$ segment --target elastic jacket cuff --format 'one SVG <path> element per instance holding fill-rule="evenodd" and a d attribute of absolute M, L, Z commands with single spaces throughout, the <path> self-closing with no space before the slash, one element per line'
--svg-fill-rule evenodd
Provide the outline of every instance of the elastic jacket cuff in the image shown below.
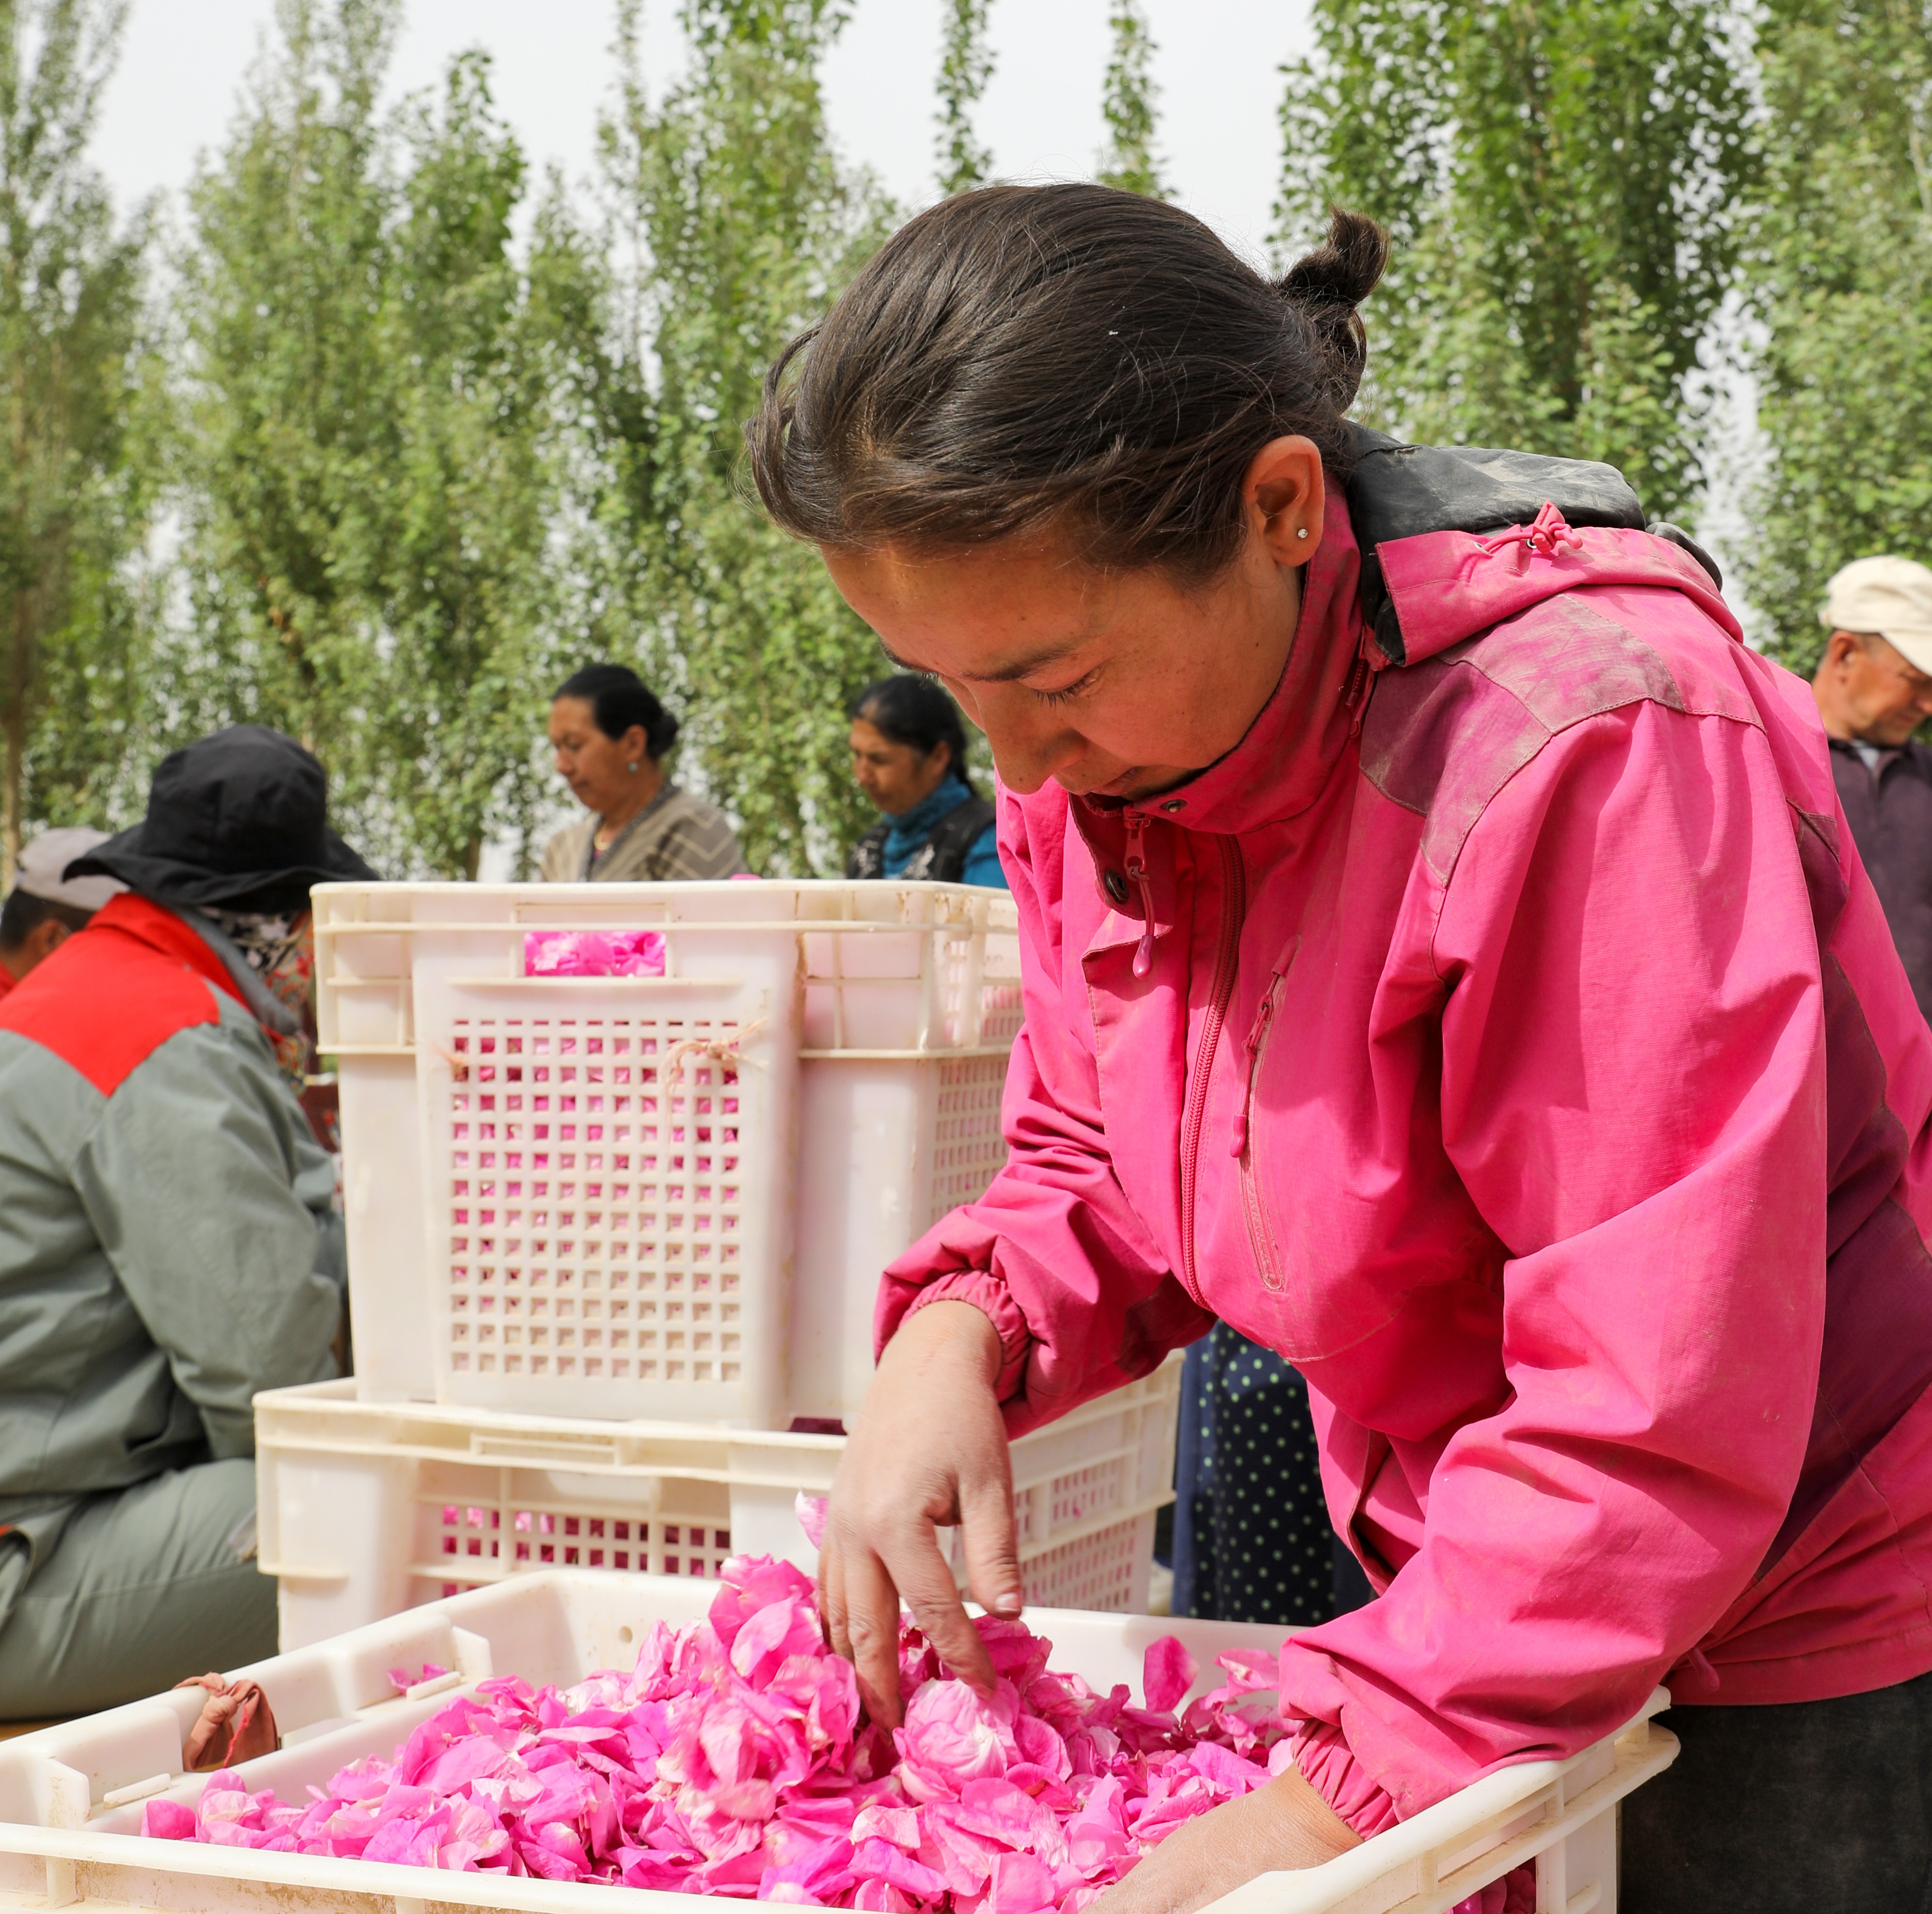
<path fill-rule="evenodd" d="M 1323 1721 L 1304 1721 L 1290 1735 L 1293 1764 L 1331 1809 L 1358 1835 L 1366 1840 L 1396 1825 L 1399 1818 L 1390 1797 L 1354 1757 L 1339 1726 Z"/>

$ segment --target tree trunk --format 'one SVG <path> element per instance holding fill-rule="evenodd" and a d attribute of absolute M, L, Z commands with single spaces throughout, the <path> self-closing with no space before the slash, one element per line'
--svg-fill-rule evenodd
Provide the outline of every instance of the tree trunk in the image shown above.
<path fill-rule="evenodd" d="M 0 790 L 0 892 L 10 892 L 14 883 L 21 847 L 21 810 L 26 723 L 26 690 L 21 666 L 29 654 L 31 640 L 28 594 L 16 590 L 13 606 L 13 659 L 0 747 L 4 747 L 4 788 Z"/>

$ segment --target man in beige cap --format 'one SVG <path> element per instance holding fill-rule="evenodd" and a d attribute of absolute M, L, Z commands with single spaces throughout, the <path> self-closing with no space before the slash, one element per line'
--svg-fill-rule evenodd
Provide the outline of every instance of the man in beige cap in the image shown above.
<path fill-rule="evenodd" d="M 0 999 L 70 935 L 83 928 L 110 898 L 126 887 L 115 878 L 97 876 L 66 879 L 66 866 L 106 841 L 107 833 L 82 826 L 50 830 L 30 842 L 20 854 L 14 888 L 0 908 Z"/>
<path fill-rule="evenodd" d="M 1835 784 L 1861 859 L 1873 881 L 1922 1013 L 1932 1018 L 1932 751 L 1912 736 L 1932 716 L 1932 568 L 1901 556 L 1878 556 L 1855 561 L 1832 577 L 1820 617 L 1830 634 L 1812 688 L 1830 743 Z"/>

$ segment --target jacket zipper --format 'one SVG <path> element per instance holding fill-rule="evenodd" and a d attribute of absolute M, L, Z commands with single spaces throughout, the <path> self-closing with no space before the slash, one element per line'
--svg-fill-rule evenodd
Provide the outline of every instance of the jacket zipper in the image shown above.
<path fill-rule="evenodd" d="M 1254 1165 L 1252 1146 L 1252 1108 L 1260 1070 L 1277 1022 L 1286 973 L 1278 969 L 1270 980 L 1246 1041 L 1247 1070 L 1245 1091 L 1234 1124 L 1231 1152 L 1239 1161 L 1240 1190 L 1250 1245 L 1264 1286 L 1273 1292 L 1282 1289 L 1284 1280 L 1282 1263 L 1270 1227 Z"/>
<path fill-rule="evenodd" d="M 1136 979 L 1144 979 L 1152 968 L 1155 912 L 1152 887 L 1145 857 L 1144 835 L 1148 820 L 1145 812 L 1130 808 L 1123 815 L 1126 832 L 1125 874 L 1138 888 L 1143 913 L 1143 932 L 1132 961 L 1132 973 Z"/>
<path fill-rule="evenodd" d="M 1220 838 L 1222 859 L 1224 898 L 1220 945 L 1210 1002 L 1186 1092 L 1180 1168 L 1184 1285 L 1197 1304 L 1204 1306 L 1196 1276 L 1195 1216 L 1199 1158 L 1208 1094 L 1214 1060 L 1238 968 L 1240 938 L 1246 910 L 1245 869 L 1238 840 L 1231 835 Z"/>

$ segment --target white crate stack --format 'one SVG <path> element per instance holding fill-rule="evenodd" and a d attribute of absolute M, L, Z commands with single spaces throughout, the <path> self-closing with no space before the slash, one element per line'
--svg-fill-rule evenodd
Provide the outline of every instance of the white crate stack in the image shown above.
<path fill-rule="evenodd" d="M 1004 893 L 948 884 L 769 882 L 627 885 L 333 884 L 314 891 L 320 1047 L 338 1070 L 356 1381 L 271 1394 L 257 1402 L 262 1565 L 280 1576 L 285 1647 L 447 1594 L 548 1565 L 713 1575 L 724 1553 L 751 1549 L 812 1559 L 790 1508 L 798 1489 L 826 1489 L 843 1439 L 835 1431 L 863 1402 L 879 1271 L 940 1216 L 980 1194 L 1006 1159 L 998 1114 L 1007 1059 L 1022 1019 L 1016 914 Z M 1022 1565 L 1030 1600 L 1117 1611 L 1145 1606 L 1155 1510 L 1168 1498 L 1178 1370 L 1172 1365 L 1015 1445 Z M 643 931 L 662 939 L 662 975 L 530 975 L 532 936 Z"/>

